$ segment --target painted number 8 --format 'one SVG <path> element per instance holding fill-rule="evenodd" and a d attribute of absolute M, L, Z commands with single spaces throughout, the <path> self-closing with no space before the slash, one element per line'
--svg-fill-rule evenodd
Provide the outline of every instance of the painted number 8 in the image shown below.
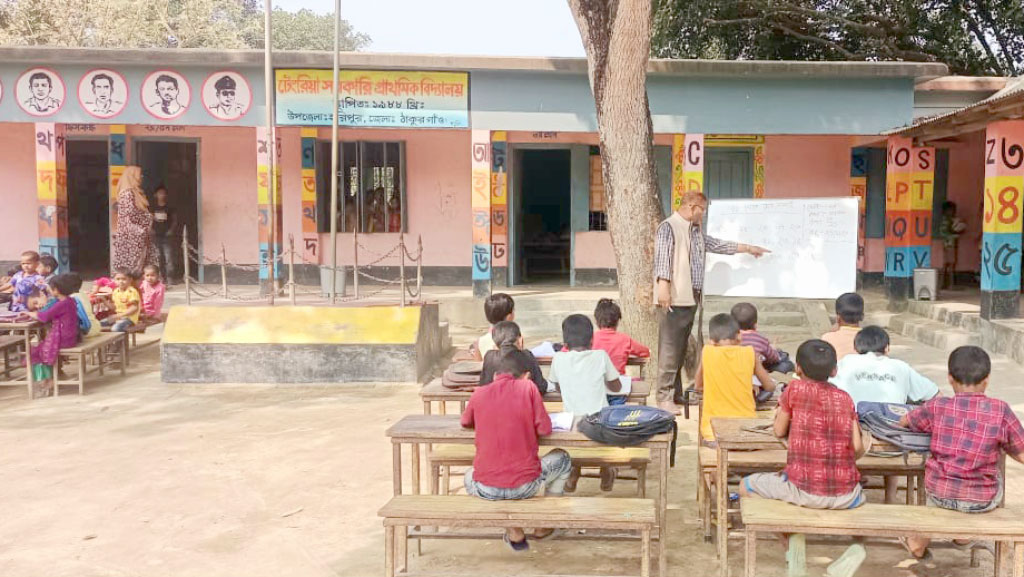
<path fill-rule="evenodd" d="M 1000 190 L 998 199 L 999 201 L 998 220 L 1005 224 L 1013 223 L 1017 221 L 1020 215 L 1017 203 L 1020 197 L 1020 191 L 1013 187 L 1006 187 Z"/>

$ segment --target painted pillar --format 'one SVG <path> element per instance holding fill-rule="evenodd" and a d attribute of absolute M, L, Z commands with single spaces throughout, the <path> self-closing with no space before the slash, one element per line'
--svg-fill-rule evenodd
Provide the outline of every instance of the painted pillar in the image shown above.
<path fill-rule="evenodd" d="M 753 145 L 753 159 L 754 163 L 753 170 L 753 181 L 754 191 L 753 189 L 754 198 L 763 198 L 765 193 L 765 145 L 763 142 Z"/>
<path fill-rule="evenodd" d="M 986 129 L 985 162 L 985 189 L 983 227 L 981 297 L 981 316 L 987 319 L 1014 318 L 1018 316 L 1021 280 L 1021 244 L 1024 179 L 1024 120 L 990 123 Z"/>
<path fill-rule="evenodd" d="M 472 278 L 474 296 L 480 298 L 489 296 L 491 292 L 491 228 L 490 224 L 491 212 L 490 202 L 491 196 L 491 155 L 490 130 L 471 130 L 471 199 L 472 221 Z"/>
<path fill-rule="evenodd" d="M 116 208 L 118 187 L 120 179 L 124 172 L 128 157 L 126 130 L 126 125 L 113 125 L 109 126 L 108 147 L 109 195 L 109 211 L 110 255 L 114 255 L 113 242 L 117 227 L 117 212 Z"/>
<path fill-rule="evenodd" d="M 491 195 L 490 199 L 491 219 L 492 270 L 500 267 L 507 270 L 508 262 L 508 206 L 507 183 L 507 136 L 505 131 L 494 131 L 491 136 Z M 508 284 L 502 279 L 498 279 L 500 285 Z"/>
<path fill-rule="evenodd" d="M 911 237 L 910 230 L 912 226 L 910 185 L 912 177 L 911 159 L 912 155 L 912 144 L 909 138 L 889 137 L 887 149 L 886 194 L 885 214 L 886 220 L 885 243 L 886 256 L 884 278 L 891 310 L 903 310 L 911 293 L 912 264 Z"/>
<path fill-rule="evenodd" d="M 38 217 L 39 253 L 48 253 L 56 258 L 60 270 L 66 272 L 70 266 L 68 234 L 68 204 L 67 189 L 66 144 L 64 125 L 52 123 L 37 123 L 35 135 Z"/>
<path fill-rule="evenodd" d="M 703 192 L 704 170 L 704 134 L 675 134 L 673 140 L 672 163 L 672 211 L 677 210 L 681 204 L 683 194 L 690 191 Z"/>
<path fill-rule="evenodd" d="M 311 263 L 320 264 L 319 237 L 317 231 L 317 201 L 316 154 L 317 128 L 301 128 L 301 146 L 302 162 L 301 166 L 302 188 L 301 205 L 302 211 L 302 244 L 301 249 L 304 261 Z"/>
<path fill-rule="evenodd" d="M 910 193 L 911 212 L 910 243 L 913 268 L 927 268 L 932 266 L 931 257 L 933 222 L 934 215 L 933 208 L 934 204 L 933 200 L 935 176 L 935 149 L 931 147 L 914 147 L 912 151 Z"/>
<path fill-rule="evenodd" d="M 867 154 L 865 150 L 860 148 L 852 149 L 851 160 L 850 185 L 851 195 L 859 199 L 858 236 L 857 267 L 858 272 L 862 273 L 864 269 L 865 251 L 866 203 L 867 169 Z"/>
<path fill-rule="evenodd" d="M 262 289 L 270 290 L 268 281 L 270 277 L 269 260 L 271 254 L 274 259 L 281 255 L 282 214 L 281 209 L 280 166 L 280 138 L 273 149 L 269 145 L 269 139 L 266 127 L 257 127 L 257 187 L 258 209 L 259 278 Z M 277 192 L 275 205 L 271 206 L 270 154 L 276 154 L 275 173 Z M 276 233 L 273 237 L 274 241 L 271 247 L 271 211 L 274 211 Z M 279 264 L 275 268 L 275 276 L 278 280 L 283 277 L 284 267 Z"/>

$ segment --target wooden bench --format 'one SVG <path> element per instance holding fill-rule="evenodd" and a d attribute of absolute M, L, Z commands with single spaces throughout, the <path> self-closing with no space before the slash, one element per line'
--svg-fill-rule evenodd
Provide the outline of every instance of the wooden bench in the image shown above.
<path fill-rule="evenodd" d="M 595 529 L 636 532 L 641 536 L 640 577 L 650 577 L 651 538 L 656 518 L 654 500 L 629 498 L 571 497 L 543 497 L 520 500 L 490 501 L 471 496 L 399 495 L 394 497 L 379 512 L 385 528 L 385 577 L 394 577 L 397 573 L 408 574 L 408 528 L 414 526 L 458 528 L 524 528 Z M 664 545 L 659 541 L 657 545 L 659 560 L 659 575 L 666 575 L 663 559 Z M 483 574 L 478 565 L 471 571 L 474 576 Z"/>
<path fill-rule="evenodd" d="M 119 366 L 121 375 L 124 376 L 128 362 L 128 343 L 127 334 L 123 332 L 106 332 L 94 336 L 85 338 L 82 343 L 75 347 L 60 350 L 54 373 L 54 396 L 58 396 L 60 385 L 77 385 L 80 395 L 84 394 L 85 379 L 87 375 L 97 371 L 102 377 L 106 368 L 116 364 Z M 65 362 L 77 366 L 77 373 L 74 379 L 60 379 L 61 367 Z M 93 358 L 95 362 L 90 363 Z"/>
<path fill-rule="evenodd" d="M 642 498 L 646 497 L 646 472 L 650 459 L 650 450 L 642 448 L 594 447 L 565 447 L 573 463 L 582 467 L 627 467 L 636 471 L 637 497 Z M 430 472 L 430 494 L 448 494 L 450 485 L 450 469 L 454 466 L 471 466 L 475 455 L 475 447 L 471 445 L 433 445 L 427 453 L 427 462 Z M 552 447 L 545 447 L 539 452 L 543 455 L 550 451 Z"/>
<path fill-rule="evenodd" d="M 16 369 L 23 368 L 23 364 L 16 362 L 12 365 L 12 354 L 17 354 L 24 348 L 25 338 L 18 336 L 5 335 L 0 337 L 0 351 L 2 351 L 3 361 L 3 370 L 0 372 L 3 376 L 4 380 L 9 380 L 12 374 Z"/>
<path fill-rule="evenodd" d="M 1002 577 L 1005 553 L 1012 544 L 1013 560 L 1013 577 L 1024 577 L 1024 507 L 1006 507 L 982 514 L 967 514 L 938 508 L 903 505 L 867 504 L 848 510 L 817 510 L 799 507 L 779 501 L 750 497 L 742 499 L 741 512 L 746 531 L 746 552 L 745 575 L 751 577 L 756 575 L 756 542 L 758 534 L 763 532 L 823 535 L 840 535 L 893 538 L 914 535 L 938 539 L 971 539 L 992 540 L 996 542 L 995 576 Z"/>

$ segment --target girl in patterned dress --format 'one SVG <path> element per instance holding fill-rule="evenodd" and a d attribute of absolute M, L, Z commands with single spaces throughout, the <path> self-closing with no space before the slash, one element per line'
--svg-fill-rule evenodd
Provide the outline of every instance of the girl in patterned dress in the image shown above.
<path fill-rule="evenodd" d="M 32 347 L 30 354 L 31 368 L 35 384 L 32 397 L 48 396 L 53 387 L 53 368 L 57 361 L 59 349 L 74 347 L 79 341 L 77 306 L 70 296 L 73 291 L 73 280 L 68 274 L 61 274 L 53 278 L 50 283 L 50 291 L 55 299 L 39 309 L 26 313 L 37 320 L 49 324 L 45 336 L 39 345 Z M 37 290 L 31 298 L 37 302 L 45 302 L 42 292 Z"/>

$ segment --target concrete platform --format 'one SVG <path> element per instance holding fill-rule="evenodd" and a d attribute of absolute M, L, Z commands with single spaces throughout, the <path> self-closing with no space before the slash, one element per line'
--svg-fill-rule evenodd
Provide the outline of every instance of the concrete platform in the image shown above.
<path fill-rule="evenodd" d="M 441 353 L 442 339 L 436 303 L 414 306 L 323 307 L 305 306 L 252 307 L 222 306 L 173 307 L 168 316 L 161 349 L 161 379 L 168 383 L 283 383 L 412 382 L 427 374 Z"/>

